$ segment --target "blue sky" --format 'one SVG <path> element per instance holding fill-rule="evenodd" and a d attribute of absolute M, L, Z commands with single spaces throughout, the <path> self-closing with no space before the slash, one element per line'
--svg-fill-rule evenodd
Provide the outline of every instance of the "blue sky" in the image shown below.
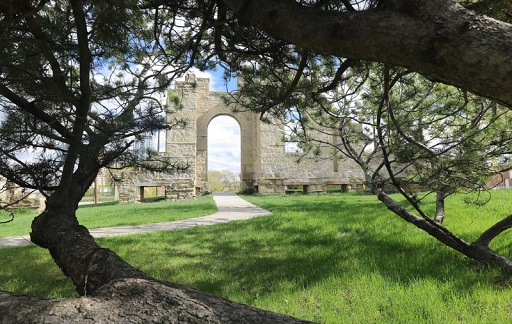
<path fill-rule="evenodd" d="M 228 170 L 236 173 L 240 173 L 240 155 L 241 157 L 240 129 L 239 124 L 232 118 L 228 116 L 220 116 L 213 119 L 210 124 L 208 130 L 208 170 Z M 236 79 L 231 79 L 226 89 L 226 84 L 222 77 L 222 69 L 217 71 L 195 72 L 198 77 L 206 77 L 210 78 L 210 90 L 224 92 L 228 89 L 229 91 L 236 90 Z M 160 133 L 160 151 L 165 150 L 165 137 L 163 132 Z M 20 155 L 23 160 L 31 159 L 34 155 L 29 153 Z M 153 139 L 155 148 L 158 145 L 156 135 Z M 3 117 L 0 114 L 0 119 Z"/>

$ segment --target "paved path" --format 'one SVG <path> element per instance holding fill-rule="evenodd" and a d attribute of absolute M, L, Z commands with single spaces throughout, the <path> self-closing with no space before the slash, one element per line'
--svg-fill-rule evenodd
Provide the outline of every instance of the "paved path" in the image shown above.
<path fill-rule="evenodd" d="M 120 226 L 116 227 L 89 229 L 92 236 L 96 238 L 101 237 L 128 234 L 138 234 L 156 231 L 166 231 L 184 229 L 199 226 L 210 225 L 237 220 L 245 220 L 261 216 L 270 215 L 269 211 L 249 203 L 233 193 L 214 193 L 213 197 L 217 205 L 218 211 L 211 215 L 182 220 L 131 226 Z M 4 248 L 31 245 L 29 236 L 21 236 L 0 238 L 0 248 Z"/>

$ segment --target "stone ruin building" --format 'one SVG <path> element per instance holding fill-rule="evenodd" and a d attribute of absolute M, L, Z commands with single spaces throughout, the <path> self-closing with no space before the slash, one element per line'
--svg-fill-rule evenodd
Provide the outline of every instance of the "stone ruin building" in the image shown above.
<path fill-rule="evenodd" d="M 45 206 L 45 199 L 43 195 L 38 192 L 28 192 L 22 188 L 14 184 L 9 182 L 4 178 L 0 176 L 0 207 L 9 206 L 5 209 L 9 211 L 18 208 L 25 208 L 34 210 L 38 211 L 42 211 Z"/>
<path fill-rule="evenodd" d="M 175 82 L 174 93 L 180 97 L 183 109 L 167 113 L 167 120 L 182 119 L 187 120 L 187 126 L 182 128 L 174 127 L 166 133 L 166 151 L 159 153 L 170 159 L 190 164 L 188 171 L 171 174 L 141 171 L 124 171 L 119 174 L 120 181 L 118 185 L 120 201 L 144 201 L 144 187 L 158 187 L 165 195 L 165 199 L 186 199 L 208 192 L 207 173 L 207 147 L 208 125 L 213 118 L 224 114 L 234 118 L 240 126 L 241 140 L 241 187 L 244 192 L 266 194 L 276 193 L 283 194 L 289 186 L 301 186 L 304 192 L 324 192 L 328 186 L 337 186 L 343 191 L 353 188 L 362 189 L 363 176 L 359 168 L 354 162 L 347 160 L 339 160 L 335 158 L 333 148 L 327 145 L 322 148 L 319 155 L 307 154 L 301 158 L 304 153 L 286 153 L 284 140 L 285 130 L 284 125 L 264 123 L 259 120 L 259 114 L 252 112 L 242 112 L 234 113 L 232 107 L 227 106 L 223 98 L 227 93 L 210 91 L 208 78 L 199 78 L 190 73 L 183 82 Z M 322 140 L 331 143 L 334 139 L 330 136 L 318 133 Z"/>

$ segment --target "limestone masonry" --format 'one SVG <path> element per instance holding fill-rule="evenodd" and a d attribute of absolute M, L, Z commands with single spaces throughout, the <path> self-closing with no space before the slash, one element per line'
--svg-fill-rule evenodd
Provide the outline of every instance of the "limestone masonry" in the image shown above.
<path fill-rule="evenodd" d="M 232 116 L 239 124 L 241 132 L 241 187 L 243 191 L 259 193 L 284 193 L 288 186 L 302 186 L 305 192 L 324 192 L 329 184 L 339 186 L 344 190 L 362 187 L 363 177 L 356 164 L 348 160 L 338 160 L 332 147 L 326 144 L 321 150 L 320 155 L 285 152 L 285 127 L 279 123 L 271 124 L 260 122 L 258 113 L 248 112 L 234 113 L 232 107 L 226 105 L 223 98 L 227 93 L 210 91 L 208 78 L 198 78 L 190 73 L 184 81 L 175 83 L 174 93 L 180 97 L 183 109 L 177 110 L 169 101 L 170 111 L 167 115 L 167 121 L 170 122 L 175 119 L 184 119 L 188 124 L 184 127 L 174 127 L 166 133 L 166 151 L 161 153 L 170 159 L 190 164 L 187 172 L 177 172 L 173 174 L 129 171 L 123 172 L 119 190 L 121 201 L 138 201 L 143 199 L 143 187 L 165 187 L 165 199 L 181 199 L 190 198 L 208 191 L 207 176 L 207 146 L 208 126 L 211 120 L 220 115 Z M 332 143 L 334 139 L 330 136 L 318 133 L 317 135 L 326 143 Z"/>

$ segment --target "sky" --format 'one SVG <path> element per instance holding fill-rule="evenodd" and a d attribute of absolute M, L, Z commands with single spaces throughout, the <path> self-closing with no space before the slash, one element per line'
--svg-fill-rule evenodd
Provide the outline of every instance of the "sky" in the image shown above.
<path fill-rule="evenodd" d="M 240 173 L 241 144 L 239 124 L 232 117 L 226 116 L 218 116 L 211 121 L 208 130 L 208 170 L 228 170 L 236 173 Z M 193 71 L 199 77 L 206 77 L 210 78 L 210 90 L 222 92 L 236 90 L 236 79 L 230 80 L 227 86 L 222 77 L 223 71 L 219 69 L 218 70 L 205 72 Z M 165 151 L 165 140 L 158 141 L 155 136 L 153 144 L 156 148 L 158 142 L 160 143 L 159 151 Z M 25 160 L 33 158 L 33 154 L 28 154 L 21 156 Z M 161 140 L 165 138 L 163 131 L 160 135 Z M 0 119 L 3 117 L 0 114 Z"/>
<path fill-rule="evenodd" d="M 228 170 L 238 174 L 240 171 L 241 145 L 240 134 L 240 127 L 238 123 L 234 118 L 227 116 L 218 116 L 211 121 L 208 127 L 208 170 Z"/>

